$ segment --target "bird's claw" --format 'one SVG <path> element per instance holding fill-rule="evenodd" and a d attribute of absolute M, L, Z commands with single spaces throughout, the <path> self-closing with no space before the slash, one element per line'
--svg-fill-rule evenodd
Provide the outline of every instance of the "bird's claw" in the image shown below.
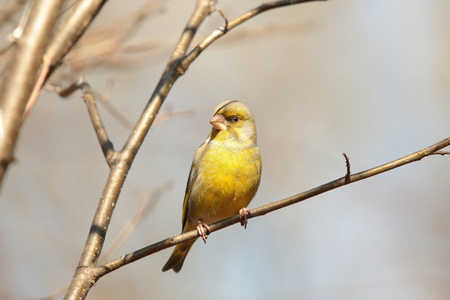
<path fill-rule="evenodd" d="M 248 222 L 248 216 L 250 216 L 250 209 L 246 208 L 243 208 L 239 211 L 240 221 L 241 226 L 244 226 L 244 229 L 246 229 Z"/>
<path fill-rule="evenodd" d="M 204 223 L 200 220 L 199 219 L 198 223 L 197 227 L 196 227 L 198 235 L 201 237 L 205 244 L 206 244 L 206 240 L 208 236 L 208 235 L 211 231 L 208 225 Z"/>

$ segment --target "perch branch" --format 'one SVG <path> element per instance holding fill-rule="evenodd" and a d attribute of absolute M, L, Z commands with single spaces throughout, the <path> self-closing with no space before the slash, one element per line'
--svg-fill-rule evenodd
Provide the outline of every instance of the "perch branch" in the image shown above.
<path fill-rule="evenodd" d="M 297 203 L 348 184 L 374 176 L 422 159 L 423 158 L 436 153 L 441 149 L 450 145 L 450 138 L 448 138 L 426 148 L 380 166 L 364 171 L 349 176 L 351 181 L 346 180 L 347 175 L 343 177 L 291 197 L 281 200 L 250 210 L 249 219 L 267 214 L 274 211 Z M 168 238 L 116 259 L 95 268 L 93 272 L 97 279 L 102 276 L 121 267 L 154 253 L 199 236 L 197 230 L 192 231 Z M 210 225 L 208 225 L 211 233 L 240 222 L 240 217 L 238 213 L 237 215 Z"/>

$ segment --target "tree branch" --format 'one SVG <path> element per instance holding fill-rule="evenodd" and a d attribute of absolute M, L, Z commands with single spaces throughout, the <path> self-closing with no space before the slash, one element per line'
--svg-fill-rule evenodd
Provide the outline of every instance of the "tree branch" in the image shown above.
<path fill-rule="evenodd" d="M 263 4 L 253 9 L 231 21 L 227 20 L 221 12 L 221 14 L 225 21 L 225 26 L 218 29 L 213 32 L 195 47 L 183 60 L 181 64 L 184 72 L 192 62 L 210 45 L 219 38 L 227 33 L 231 30 L 252 18 L 262 13 L 272 9 L 279 8 L 285 6 L 309 2 L 324 1 L 328 0 L 283 0 Z"/>
<path fill-rule="evenodd" d="M 87 28 L 92 22 L 106 1 L 107 0 L 78 0 L 71 10 L 69 15 L 59 27 L 55 35 L 52 39 L 47 50 L 47 53 L 53 53 L 54 58 L 46 78 L 46 81 L 56 68 L 60 65 L 67 54 L 84 33 Z"/>
<path fill-rule="evenodd" d="M 425 157 L 438 153 L 441 154 L 440 150 L 450 145 L 450 137 L 431 146 L 406 156 L 374 168 L 352 175 L 347 174 L 343 177 L 291 197 L 264 205 L 251 210 L 248 219 L 264 215 L 274 211 L 300 202 L 318 195 L 357 181 L 365 179 L 394 169 L 410 163 L 418 161 Z M 170 247 L 199 236 L 197 230 L 192 231 L 168 238 L 161 241 L 125 255 L 95 268 L 93 273 L 96 280 L 108 273 L 142 258 Z M 210 225 L 209 226 L 211 233 L 240 222 L 240 217 L 238 213 L 237 215 Z"/>
<path fill-rule="evenodd" d="M 25 120 L 36 102 L 39 94 L 45 81 L 51 65 L 51 63 L 53 59 L 53 53 L 50 52 L 43 56 L 43 63 L 41 67 L 40 73 L 36 82 L 33 88 L 32 92 L 28 101 L 24 112 L 23 119 Z"/>
<path fill-rule="evenodd" d="M 203 21 L 210 13 L 214 11 L 214 5 L 218 0 L 197 0 L 196 5 L 194 12 L 191 16 L 174 50 L 168 63 L 168 67 L 173 64 L 174 61 L 178 59 L 183 58 L 186 53 L 188 48 L 194 37 L 196 32 Z"/>
<path fill-rule="evenodd" d="M 106 160 L 109 166 L 112 167 L 115 155 L 116 155 L 112 142 L 110 140 L 105 127 L 99 113 L 94 94 L 89 84 L 85 80 L 81 80 L 78 84 L 79 88 L 81 88 L 83 93 L 83 98 L 87 106 L 90 117 L 96 134 Z"/>
<path fill-rule="evenodd" d="M 345 179 L 346 183 L 350 182 L 351 168 L 350 162 L 348 157 L 346 153 L 343 153 L 344 159 L 345 157 L 346 165 L 346 172 Z"/>
<path fill-rule="evenodd" d="M 17 42 L 15 52 L 9 64 L 5 69 L 3 82 L 0 88 L 0 182 L 3 182 L 3 177 L 9 164 L 13 159 L 13 154 L 19 131 L 22 125 L 23 116 L 27 102 L 34 86 L 39 68 L 42 63 L 43 54 L 49 37 L 62 5 L 63 0 L 41 0 L 33 2 L 30 15 L 21 37 Z"/>

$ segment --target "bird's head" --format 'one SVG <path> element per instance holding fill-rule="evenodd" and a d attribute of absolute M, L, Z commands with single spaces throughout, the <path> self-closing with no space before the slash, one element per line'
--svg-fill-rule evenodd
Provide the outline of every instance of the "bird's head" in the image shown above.
<path fill-rule="evenodd" d="M 210 122 L 213 127 L 211 134 L 211 138 L 225 142 L 229 140 L 238 142 L 240 146 L 256 145 L 256 126 L 252 114 L 246 105 L 241 102 L 235 100 L 233 101 L 226 101 L 219 104 L 215 111 L 214 115 Z"/>

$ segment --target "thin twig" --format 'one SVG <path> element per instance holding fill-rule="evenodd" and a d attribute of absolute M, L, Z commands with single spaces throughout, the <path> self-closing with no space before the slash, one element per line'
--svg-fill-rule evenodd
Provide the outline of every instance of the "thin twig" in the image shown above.
<path fill-rule="evenodd" d="M 103 6 L 106 0 L 79 0 L 70 11 L 70 13 L 66 19 L 60 25 L 47 50 L 49 52 L 53 52 L 55 56 L 48 74 L 47 79 L 62 62 L 64 58 L 83 34 Z"/>
<path fill-rule="evenodd" d="M 226 34 L 228 30 L 228 20 L 220 8 L 218 9 L 217 10 L 222 17 L 224 19 L 225 23 L 223 30 L 222 30 L 224 34 Z"/>
<path fill-rule="evenodd" d="M 79 86 L 83 92 L 83 98 L 87 106 L 91 121 L 94 127 L 94 129 L 106 160 L 109 166 L 112 167 L 116 153 L 114 149 L 113 145 L 109 138 L 106 130 L 97 107 L 95 97 L 91 88 L 89 84 L 85 81 L 82 78 L 79 83 Z"/>
<path fill-rule="evenodd" d="M 117 269 L 149 255 L 191 239 L 199 237 L 197 230 L 193 230 L 186 233 L 171 237 L 128 254 L 97 267 L 94 271 L 96 278 L 100 277 Z M 274 202 L 251 210 L 248 219 L 264 215 L 274 211 L 300 202 L 318 195 L 343 186 L 348 184 L 345 176 L 330 182 L 304 192 L 285 199 Z M 350 176 L 350 182 L 352 183 L 383 173 L 407 164 L 418 161 L 425 157 L 436 153 L 437 151 L 450 145 L 450 138 L 447 139 L 421 150 L 401 158 L 382 165 Z M 209 226 L 210 231 L 214 232 L 240 222 L 241 218 L 238 213 L 237 215 L 210 225 Z"/>
<path fill-rule="evenodd" d="M 439 155 L 443 156 L 446 155 L 450 155 L 450 151 L 437 151 L 431 154 L 434 155 Z"/>
<path fill-rule="evenodd" d="M 23 33 L 25 25 L 26 25 L 32 12 L 31 8 L 32 8 L 31 2 L 25 2 L 24 10 L 23 11 L 20 17 L 20 19 L 19 23 L 15 29 L 9 34 L 8 35 L 8 40 L 12 43 L 14 44 L 18 40 L 20 39 Z"/>
<path fill-rule="evenodd" d="M 345 177 L 346 184 L 347 183 L 351 182 L 350 181 L 351 169 L 350 169 L 351 167 L 349 159 L 346 153 L 343 153 L 344 158 L 345 156 L 346 164 L 346 171 L 347 169 Z"/>
<path fill-rule="evenodd" d="M 60 97 L 65 98 L 71 95 L 76 91 L 79 89 L 79 83 L 80 83 L 79 79 L 77 80 L 72 80 L 70 84 L 68 86 L 62 87 L 54 85 L 48 84 L 47 83 L 46 89 L 47 89 L 56 93 L 60 96 Z"/>
<path fill-rule="evenodd" d="M 29 99 L 26 106 L 23 117 L 24 121 L 28 115 L 35 104 L 37 100 L 39 94 L 45 81 L 45 79 L 49 71 L 52 61 L 54 57 L 54 53 L 50 52 L 49 52 L 43 56 L 43 62 L 39 76 L 35 84 Z"/>
<path fill-rule="evenodd" d="M 185 57 L 181 63 L 181 67 L 184 72 L 188 67 L 207 47 L 226 33 L 231 30 L 252 18 L 260 14 L 269 10 L 286 6 L 291 5 L 304 3 L 309 2 L 324 1 L 328 0 L 283 0 L 263 4 L 253 9 L 231 21 L 227 23 L 227 29 L 226 31 L 220 28 L 213 32 L 201 42 Z"/>

